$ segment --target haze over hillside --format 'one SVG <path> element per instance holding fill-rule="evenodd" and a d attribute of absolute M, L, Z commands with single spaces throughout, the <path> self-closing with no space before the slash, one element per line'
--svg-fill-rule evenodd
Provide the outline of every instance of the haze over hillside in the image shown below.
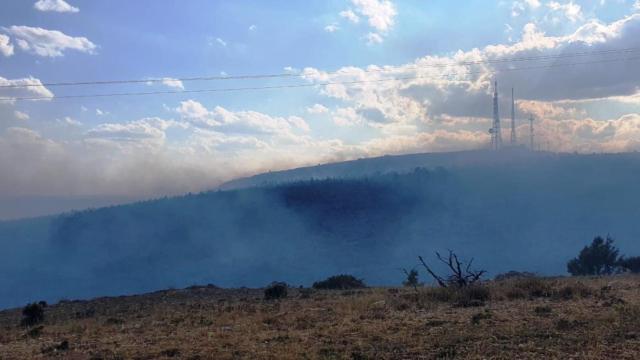
<path fill-rule="evenodd" d="M 224 287 L 261 286 L 275 280 L 304 285 L 333 273 L 351 273 L 373 284 L 397 284 L 403 279 L 399 267 L 414 267 L 418 253 L 430 258 L 434 251 L 456 250 L 462 257 L 475 257 L 477 266 L 488 269 L 491 274 L 509 270 L 525 270 L 548 274 L 564 274 L 566 261 L 595 235 L 610 233 L 625 254 L 640 254 L 640 227 L 635 225 L 640 214 L 637 175 L 640 171 L 640 155 L 636 153 L 582 155 L 541 153 L 521 151 L 493 153 L 483 151 L 442 154 L 422 154 L 376 158 L 268 174 L 226 185 L 232 187 L 266 183 L 270 185 L 184 196 L 36 219 L 0 223 L 0 307 L 18 306 L 28 301 L 113 295 L 210 282 Z"/>

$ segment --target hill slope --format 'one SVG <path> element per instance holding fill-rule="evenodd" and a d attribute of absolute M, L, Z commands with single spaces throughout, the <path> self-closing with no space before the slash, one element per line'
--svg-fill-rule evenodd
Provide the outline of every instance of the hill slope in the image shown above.
<path fill-rule="evenodd" d="M 373 284 L 396 284 L 403 278 L 398 268 L 415 266 L 418 253 L 428 256 L 435 251 L 454 250 L 464 257 L 475 257 L 477 265 L 494 273 L 515 269 L 551 274 L 564 273 L 566 261 L 597 234 L 611 233 L 624 254 L 640 254 L 640 228 L 635 224 L 640 216 L 640 190 L 637 186 L 640 163 L 639 154 L 591 155 L 521 154 L 516 156 L 500 155 L 497 162 L 482 153 L 454 154 L 461 159 L 452 166 L 414 170 L 403 174 L 381 174 L 377 167 L 366 177 L 307 181 L 229 191 L 220 191 L 87 211 L 28 221 L 0 223 L 0 307 L 17 306 L 29 301 L 136 293 L 174 286 L 182 287 L 197 283 L 212 283 L 222 286 L 261 286 L 275 280 L 307 285 L 319 278 L 336 273 L 351 273 Z M 394 160 L 405 168 L 421 155 L 383 159 Z M 350 168 L 342 163 L 333 166 Z"/>

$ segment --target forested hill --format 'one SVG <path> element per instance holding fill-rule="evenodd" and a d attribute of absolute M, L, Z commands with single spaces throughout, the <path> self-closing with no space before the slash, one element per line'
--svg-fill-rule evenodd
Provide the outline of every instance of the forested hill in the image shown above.
<path fill-rule="evenodd" d="M 639 154 L 595 155 L 532 155 L 495 162 L 460 162 L 454 166 L 418 168 L 396 173 L 371 172 L 368 176 L 352 176 L 342 179 L 309 180 L 227 191 L 218 191 L 79 212 L 48 218 L 0 223 L 0 307 L 17 306 L 30 301 L 136 293 L 165 288 L 211 283 L 224 287 L 261 286 L 275 280 L 305 285 L 334 273 L 351 273 L 373 284 L 397 284 L 403 279 L 399 267 L 412 268 L 419 253 L 430 259 L 434 251 L 454 250 L 465 258 L 474 257 L 476 265 L 495 273 L 510 270 L 536 271 L 545 274 L 563 274 L 567 260 L 596 235 L 610 233 L 624 253 L 640 255 L 640 205 L 639 173 L 640 158 Z M 412 157 L 391 157 L 384 160 L 412 163 Z"/>
<path fill-rule="evenodd" d="M 481 150 L 433 153 L 426 153 L 403 155 L 388 155 L 380 157 L 369 158 L 311 166 L 279 171 L 273 171 L 234 180 L 222 184 L 219 188 L 223 190 L 269 185 L 287 182 L 311 179 L 340 178 L 357 178 L 381 173 L 396 172 L 404 173 L 419 167 L 431 168 L 444 167 L 448 168 L 505 165 L 527 161 L 544 161 L 572 155 L 543 152 L 531 152 L 524 148 L 518 147 L 499 152 L 488 150 Z"/>

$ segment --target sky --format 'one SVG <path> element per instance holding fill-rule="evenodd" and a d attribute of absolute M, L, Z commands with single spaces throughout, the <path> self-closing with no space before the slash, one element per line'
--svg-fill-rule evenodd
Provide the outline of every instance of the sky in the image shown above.
<path fill-rule="evenodd" d="M 80 204 L 95 205 L 206 190 L 236 177 L 301 166 L 389 154 L 467 150 L 489 147 L 492 110 L 492 80 L 498 80 L 504 140 L 508 139 L 511 87 L 515 90 L 518 144 L 528 145 L 529 117 L 534 116 L 537 149 L 567 152 L 612 152 L 637 151 L 640 147 L 640 0 L 471 0 L 456 2 L 448 0 L 176 1 L 3 0 L 0 11 L 0 219 L 40 215 Z M 134 79 L 138 82 L 60 86 L 55 83 L 116 81 Z M 125 93 L 130 95 L 96 97 L 91 95 Z M 279 75 L 248 78 L 244 75 Z"/>

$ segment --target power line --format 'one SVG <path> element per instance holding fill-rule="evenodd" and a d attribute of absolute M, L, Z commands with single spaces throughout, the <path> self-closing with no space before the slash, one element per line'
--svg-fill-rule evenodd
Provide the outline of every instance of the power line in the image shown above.
<path fill-rule="evenodd" d="M 55 87 L 91 85 L 111 85 L 124 84 L 157 83 L 168 81 L 179 81 L 183 82 L 198 81 L 233 80 L 267 79 L 274 78 L 303 78 L 312 74 L 303 72 L 304 73 L 283 73 L 225 76 L 207 76 L 176 78 L 165 77 L 160 78 L 118 80 L 92 81 L 66 82 L 56 82 L 36 84 L 22 84 L 0 85 L 1 88 Z M 630 53 L 636 52 L 640 51 L 640 48 L 625 48 L 621 49 L 614 49 L 569 53 L 553 55 L 544 55 L 524 57 L 518 57 L 499 59 L 493 59 L 445 63 L 441 64 L 415 65 L 404 66 L 401 71 L 432 68 L 441 68 L 457 66 L 463 66 L 499 64 L 513 62 L 535 61 L 542 60 L 553 60 L 576 57 Z M 381 72 L 393 72 L 399 70 L 394 68 L 381 68 L 377 69 L 361 69 L 362 72 L 372 73 Z M 331 72 L 326 72 L 327 75 L 350 75 L 350 71 L 338 70 Z"/>
<path fill-rule="evenodd" d="M 51 97 L 42 96 L 26 97 L 1 97 L 0 101 L 50 100 L 57 99 L 92 98 L 153 95 L 205 93 L 247 91 L 314 87 L 318 86 L 341 85 L 348 85 L 402 81 L 418 79 L 436 79 L 449 77 L 457 75 L 470 75 L 483 74 L 488 73 L 485 71 L 477 71 L 473 72 L 452 73 L 439 76 L 413 76 L 382 79 L 345 81 L 314 83 L 266 86 L 248 87 L 225 88 L 172 91 L 128 92 L 97 94 L 66 95 Z M 543 69 L 548 69 L 562 67 L 606 63 L 636 60 L 640 59 L 640 56 L 636 57 L 632 57 L 573 63 L 565 63 L 537 66 L 501 69 L 492 72 L 497 73 Z"/>

